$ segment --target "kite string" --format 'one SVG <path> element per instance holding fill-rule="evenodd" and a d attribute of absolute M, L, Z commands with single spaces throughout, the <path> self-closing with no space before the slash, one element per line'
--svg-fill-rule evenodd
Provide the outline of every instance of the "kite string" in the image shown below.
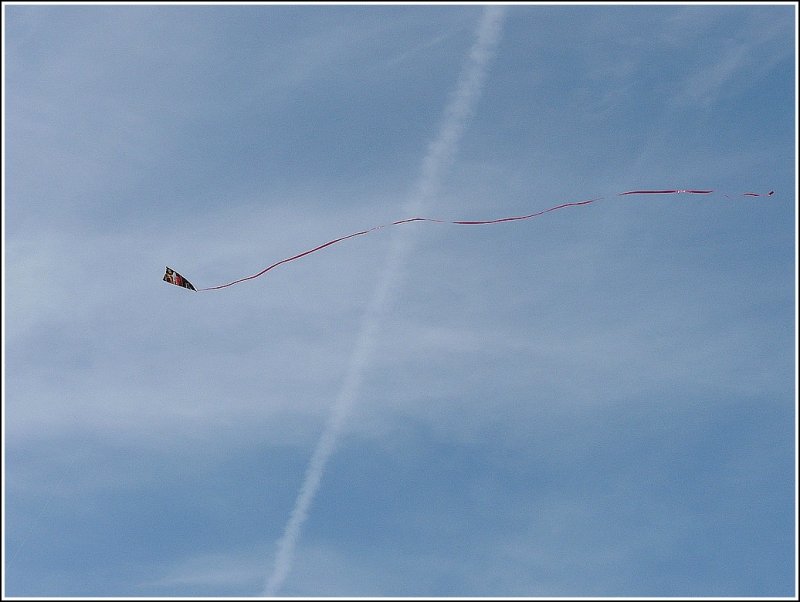
<path fill-rule="evenodd" d="M 241 278 L 225 284 L 197 289 L 199 291 L 217 290 L 260 277 L 269 271 L 281 265 L 298 259 L 327 247 L 351 238 L 364 235 L 382 228 L 414 222 L 428 222 L 461 225 L 483 225 L 514 221 L 531 219 L 547 213 L 569 207 L 584 206 L 603 199 L 605 197 L 599 197 L 593 199 L 564 203 L 528 215 L 508 217 L 486 220 L 460 220 L 454 221 L 420 217 L 407 218 L 376 226 L 344 236 L 337 238 L 295 255 L 273 263 L 256 274 Z M 634 190 L 618 193 L 618 196 L 651 194 L 649 195 L 683 194 L 712 194 L 714 190 L 684 189 L 676 189 L 672 190 Z M 774 190 L 767 193 L 744 192 L 742 196 L 760 197 L 774 195 Z"/>

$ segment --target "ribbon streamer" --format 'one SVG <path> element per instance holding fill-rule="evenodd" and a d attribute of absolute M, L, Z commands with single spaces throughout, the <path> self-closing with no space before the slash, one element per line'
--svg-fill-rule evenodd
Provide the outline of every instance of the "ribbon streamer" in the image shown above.
<path fill-rule="evenodd" d="M 177 284 L 189 290 L 206 291 L 223 289 L 239 283 L 257 278 L 277 267 L 348 239 L 364 235 L 383 228 L 413 222 L 429 222 L 460 225 L 483 225 L 531 219 L 550 212 L 570 207 L 584 206 L 604 198 L 600 197 L 592 199 L 574 202 L 563 203 L 528 215 L 508 217 L 486 220 L 462 220 L 454 221 L 420 217 L 408 218 L 377 226 L 337 238 L 295 255 L 273 263 L 257 273 L 220 285 L 198 289 L 194 289 L 188 281 L 167 267 L 167 275 L 175 274 L 178 278 L 174 280 L 165 275 L 164 280 L 173 284 Z M 673 190 L 634 190 L 618 193 L 617 196 L 636 195 L 653 195 L 686 194 L 705 195 L 714 193 L 715 190 L 683 189 Z M 774 195 L 774 190 L 767 193 L 744 192 L 741 196 L 760 197 L 768 197 Z"/>

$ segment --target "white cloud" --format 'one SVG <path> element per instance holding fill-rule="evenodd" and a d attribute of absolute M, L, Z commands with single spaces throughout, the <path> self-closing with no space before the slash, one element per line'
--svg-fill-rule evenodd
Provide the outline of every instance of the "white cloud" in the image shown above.
<path fill-rule="evenodd" d="M 702 55 L 703 64 L 687 65 L 686 74 L 679 83 L 671 101 L 675 106 L 682 107 L 698 104 L 706 108 L 717 105 L 721 100 L 757 85 L 780 61 L 790 58 L 792 50 L 790 45 L 786 43 L 786 23 L 777 18 L 779 13 L 768 10 L 754 13 L 744 20 L 739 29 L 729 32 L 717 46 L 704 45 L 705 51 Z M 719 26 L 718 18 L 710 21 L 701 20 L 707 31 Z M 694 33 L 694 44 L 702 44 L 702 29 Z M 680 59 L 681 54 L 676 54 L 676 60 Z M 685 31 L 681 37 L 687 36 Z"/>
<path fill-rule="evenodd" d="M 226 591 L 248 592 L 256 588 L 263 575 L 263 553 L 248 551 L 218 553 L 205 553 L 187 558 L 168 568 L 162 575 L 151 581 L 142 582 L 138 586 L 145 592 L 152 589 L 161 590 L 172 588 L 182 589 L 186 586 L 193 588 L 222 588 Z"/>
<path fill-rule="evenodd" d="M 298 497 L 278 546 L 274 567 L 266 586 L 266 596 L 276 595 L 291 569 L 295 548 L 327 463 L 335 448 L 336 441 L 359 391 L 366 370 L 372 360 L 374 341 L 389 299 L 397 285 L 409 244 L 408 238 L 403 236 L 406 230 L 396 230 L 385 269 L 372 295 L 360 327 L 359 333 L 341 389 L 334 402 L 330 417 L 312 456 Z M 478 34 L 455 91 L 445 109 L 445 115 L 439 130 L 427 150 L 422 163 L 422 171 L 415 190 L 405 208 L 409 214 L 414 215 L 429 202 L 440 186 L 443 171 L 448 167 L 457 149 L 464 130 L 484 86 L 488 65 L 500 36 L 504 15 L 503 8 L 487 7 L 479 24 Z"/>

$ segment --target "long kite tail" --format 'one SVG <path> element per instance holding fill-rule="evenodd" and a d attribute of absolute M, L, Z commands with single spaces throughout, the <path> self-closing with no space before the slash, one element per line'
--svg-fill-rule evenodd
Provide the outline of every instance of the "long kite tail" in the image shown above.
<path fill-rule="evenodd" d="M 600 199 L 593 199 L 576 202 L 566 203 L 527 215 L 480 221 L 452 221 L 430 218 L 418 217 L 408 218 L 377 226 L 334 239 L 306 251 L 279 261 L 272 264 L 255 274 L 232 281 L 228 283 L 196 290 L 201 291 L 216 290 L 232 286 L 245 281 L 257 278 L 278 266 L 295 260 L 315 252 L 324 248 L 351 238 L 364 235 L 376 230 L 391 226 L 414 222 L 429 222 L 462 225 L 481 225 L 529 219 L 539 216 L 545 213 L 572 206 L 586 205 Z"/>
<path fill-rule="evenodd" d="M 679 193 L 688 194 L 710 194 L 716 192 L 713 190 L 695 190 L 688 189 L 684 190 L 636 190 L 619 193 L 618 196 L 637 194 L 681 194 Z M 767 193 L 758 193 L 748 192 L 742 193 L 742 196 L 750 196 L 754 197 L 771 196 L 774 194 L 774 190 Z"/>
<path fill-rule="evenodd" d="M 206 291 L 223 289 L 245 281 L 257 278 L 277 267 L 348 239 L 364 235 L 383 228 L 413 222 L 429 222 L 460 225 L 484 225 L 531 219 L 547 213 L 569 207 L 584 206 L 603 199 L 602 197 L 587 200 L 564 203 L 527 215 L 507 217 L 487 220 L 460 220 L 454 221 L 420 217 L 407 218 L 376 226 L 328 241 L 313 248 L 276 262 L 268 266 L 259 272 L 221 285 L 197 289 L 197 291 Z M 673 190 L 634 190 L 618 193 L 618 196 L 639 195 L 697 194 L 701 195 L 712 194 L 714 190 L 686 189 L 677 189 Z M 774 190 L 767 193 L 744 192 L 741 196 L 760 197 L 766 197 L 774 195 Z M 176 284 L 180 282 L 174 282 L 165 276 L 164 280 Z M 183 287 L 195 290 L 191 285 L 187 286 L 184 283 Z M 168 268 L 168 274 L 172 270 Z"/>

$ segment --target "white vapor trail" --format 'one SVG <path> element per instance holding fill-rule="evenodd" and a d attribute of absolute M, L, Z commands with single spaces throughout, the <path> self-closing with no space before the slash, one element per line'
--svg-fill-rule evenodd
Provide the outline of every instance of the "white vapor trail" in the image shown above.
<path fill-rule="evenodd" d="M 312 502 L 319 488 L 325 467 L 332 454 L 346 418 L 358 394 L 364 373 L 370 362 L 375 336 L 386 308 L 389 292 L 397 285 L 409 244 L 406 229 L 400 228 L 392 232 L 391 246 L 384 272 L 374 291 L 366 310 L 358 338 L 352 354 L 342 387 L 334 403 L 326 425 L 308 466 L 295 504 L 282 536 L 278 541 L 273 571 L 266 584 L 265 596 L 275 596 L 290 572 L 297 543 Z M 436 138 L 429 144 L 414 193 L 403 208 L 410 216 L 420 211 L 435 194 L 440 184 L 442 173 L 452 162 L 468 120 L 472 114 L 484 85 L 490 59 L 500 38 L 505 11 L 504 6 L 487 6 L 479 23 L 476 40 L 465 63 L 456 89 L 448 103 Z"/>

